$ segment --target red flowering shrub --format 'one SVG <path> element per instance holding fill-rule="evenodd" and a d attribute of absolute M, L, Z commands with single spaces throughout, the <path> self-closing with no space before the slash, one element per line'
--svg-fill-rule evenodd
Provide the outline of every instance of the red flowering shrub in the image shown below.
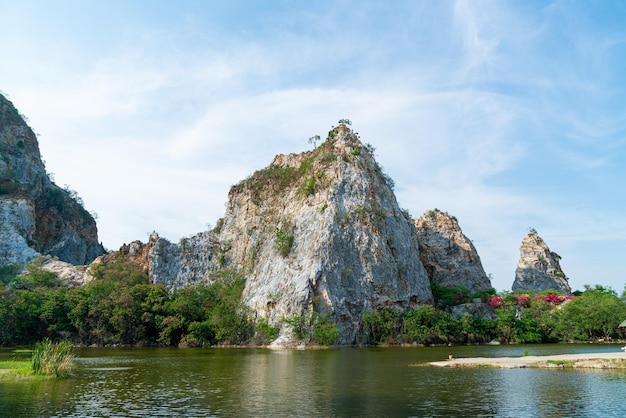
<path fill-rule="evenodd" d="M 496 309 L 502 307 L 504 304 L 504 300 L 502 297 L 496 296 L 495 295 L 491 297 L 487 303 L 492 309 Z"/>
<path fill-rule="evenodd" d="M 568 297 L 563 295 L 559 296 L 555 294 L 551 293 L 546 293 L 548 294 L 538 294 L 533 298 L 536 300 L 542 300 L 547 303 L 555 305 L 559 305 L 566 300 L 567 300 Z"/>
<path fill-rule="evenodd" d="M 527 294 L 516 295 L 516 304 L 525 307 L 529 307 L 530 305 L 530 296 Z"/>

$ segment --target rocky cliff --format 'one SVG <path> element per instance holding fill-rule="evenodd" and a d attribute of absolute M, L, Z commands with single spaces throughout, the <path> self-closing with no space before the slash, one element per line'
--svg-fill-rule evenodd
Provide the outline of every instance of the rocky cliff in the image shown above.
<path fill-rule="evenodd" d="M 432 293 L 427 275 L 419 257 L 418 241 L 414 225 L 398 205 L 389 180 L 374 159 L 370 147 L 364 146 L 353 132 L 343 124 L 331 131 L 327 140 L 314 150 L 300 154 L 278 155 L 267 168 L 260 170 L 230 189 L 225 215 L 213 230 L 173 243 L 153 235 L 149 242 L 150 273 L 154 281 L 163 283 L 170 287 L 178 287 L 200 282 L 210 282 L 218 271 L 235 270 L 247 278 L 242 298 L 257 316 L 266 318 L 270 324 L 280 325 L 282 319 L 315 312 L 328 315 L 339 324 L 344 344 L 358 341 L 360 316 L 364 310 L 388 306 L 401 308 L 432 303 Z"/>
<path fill-rule="evenodd" d="M 486 290 L 492 287 L 490 280 L 484 270 L 479 256 L 473 244 L 463 233 L 455 217 L 436 209 L 425 212 L 415 223 L 419 244 L 419 250 L 420 258 L 427 272 L 431 284 L 452 288 L 458 286 L 463 286 L 474 292 Z"/>
<path fill-rule="evenodd" d="M 53 256 L 63 261 L 74 264 L 86 264 L 105 251 L 98 241 L 96 224 L 92 216 L 84 209 L 75 193 L 58 187 L 49 179 L 42 161 L 36 136 L 28 126 L 10 101 L 0 94 L 0 265 L 22 264 L 38 253 Z"/>
<path fill-rule="evenodd" d="M 520 259 L 515 274 L 515 279 L 511 289 L 515 292 L 524 290 L 541 291 L 553 289 L 567 294 L 571 294 L 571 288 L 566 277 L 559 264 L 560 256 L 554 252 L 551 252 L 549 248 L 542 238 L 532 231 L 522 240 L 522 244 L 520 248 Z"/>

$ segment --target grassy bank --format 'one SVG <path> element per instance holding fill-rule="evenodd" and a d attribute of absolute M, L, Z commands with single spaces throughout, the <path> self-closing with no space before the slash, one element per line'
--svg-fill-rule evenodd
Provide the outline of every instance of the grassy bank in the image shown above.
<path fill-rule="evenodd" d="M 42 377 L 34 375 L 30 361 L 0 361 L 0 380 L 22 380 L 29 379 L 42 378 Z"/>
<path fill-rule="evenodd" d="M 34 350 L 16 350 L 13 352 L 16 357 L 21 357 L 25 354 L 31 354 L 29 359 L 15 359 L 4 361 L 0 361 L 0 380 L 26 380 L 68 377 L 72 367 L 74 357 L 72 344 L 68 341 L 63 341 L 56 343 L 46 339 L 36 344 Z"/>

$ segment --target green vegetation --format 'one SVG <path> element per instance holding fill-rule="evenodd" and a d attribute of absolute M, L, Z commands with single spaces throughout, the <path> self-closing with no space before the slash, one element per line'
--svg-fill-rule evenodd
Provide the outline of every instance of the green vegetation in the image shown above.
<path fill-rule="evenodd" d="M 395 188 L 395 182 L 392 177 L 391 177 L 386 173 L 382 171 L 382 167 L 381 170 L 381 175 L 383 180 L 388 187 L 392 190 L 396 189 Z"/>
<path fill-rule="evenodd" d="M 454 343 L 459 344 L 498 340 L 503 343 L 533 343 L 611 340 L 624 337 L 618 333 L 617 327 L 626 317 L 626 297 L 619 298 L 613 290 L 597 285 L 593 288 L 588 286 L 577 296 L 569 296 L 550 291 L 535 293 L 504 293 L 497 295 L 493 289 L 470 296 L 467 289 L 460 287 L 450 289 L 432 286 L 437 308 L 426 306 L 401 311 L 393 308 L 386 308 L 366 312 L 362 317 L 362 324 L 369 344 L 399 344 L 403 343 L 436 344 Z M 469 316 L 453 317 L 446 311 L 451 307 L 479 297 L 493 309 L 493 317 L 488 319 Z"/>
<path fill-rule="evenodd" d="M 19 380 L 23 379 L 32 378 L 33 374 L 31 364 L 29 361 L 0 361 L 0 380 Z"/>
<path fill-rule="evenodd" d="M 32 372 L 36 375 L 52 376 L 56 378 L 67 377 L 72 367 L 73 353 L 73 347 L 71 342 L 66 340 L 54 343 L 48 339 L 44 340 L 35 344 L 32 356 Z"/>
<path fill-rule="evenodd" d="M 314 145 L 315 148 L 317 143 L 318 142 L 320 141 L 320 137 L 319 135 L 315 135 L 311 137 L 310 137 L 308 141 L 310 143 Z"/>
<path fill-rule="evenodd" d="M 0 283 L 0 345 L 11 346 L 31 345 L 45 338 L 52 340 L 69 339 L 78 344 L 110 345 L 114 344 L 133 345 L 199 346 L 221 344 L 246 344 L 254 334 L 254 325 L 249 319 L 249 313 L 240 301 L 245 280 L 231 270 L 225 269 L 211 279 L 212 285 L 199 284 L 169 293 L 162 284 L 148 284 L 148 279 L 139 266 L 120 256 L 91 267 L 96 280 L 75 289 L 63 288 L 54 274 L 35 268 Z"/>
<path fill-rule="evenodd" d="M 491 296 L 496 294 L 496 290 L 492 288 L 482 291 L 473 293 L 467 288 L 463 286 L 457 286 L 453 288 L 450 288 L 433 284 L 431 288 L 435 302 L 435 306 L 444 309 L 448 307 L 470 302 L 475 299 L 479 299 L 483 302 L 486 302 Z"/>
<path fill-rule="evenodd" d="M 545 362 L 549 365 L 553 365 L 564 368 L 573 368 L 574 366 L 574 361 L 568 360 L 548 360 Z"/>
<path fill-rule="evenodd" d="M 293 227 L 291 224 L 286 224 L 281 227 L 276 229 L 274 245 L 275 251 L 283 257 L 286 257 L 290 252 L 292 248 L 294 242 Z"/>
<path fill-rule="evenodd" d="M 435 210 L 429 210 L 427 215 L 433 219 L 435 219 L 437 214 L 438 213 L 441 211 L 437 208 L 433 209 Z"/>
<path fill-rule="evenodd" d="M 255 327 L 255 333 L 254 340 L 255 344 L 260 345 L 266 345 L 268 344 L 278 337 L 280 331 L 279 327 L 275 327 L 268 324 L 266 318 L 260 318 L 257 323 Z"/>
<path fill-rule="evenodd" d="M 321 345 L 337 345 L 340 340 L 340 334 L 338 325 L 331 319 L 330 315 L 313 312 L 312 314 L 306 315 L 300 315 L 284 319 L 284 322 L 291 327 L 292 335 L 299 340 L 305 343 L 315 343 Z"/>
<path fill-rule="evenodd" d="M 305 181 L 300 190 L 300 193 L 306 196 L 307 196 L 311 195 L 315 193 L 316 183 L 316 182 L 315 178 L 310 178 L 306 180 Z"/>
<path fill-rule="evenodd" d="M 10 361 L 4 361 L 0 362 L 0 380 L 15 380 L 51 378 L 63 378 L 68 377 L 73 365 L 73 347 L 71 342 L 66 340 L 54 343 L 47 338 L 42 341 L 36 343 L 34 349 L 13 350 L 13 353 L 18 357 Z M 31 357 L 30 361 L 19 359 L 20 355 L 28 353 Z"/>
<path fill-rule="evenodd" d="M 96 280 L 75 289 L 65 288 L 55 274 L 42 270 L 40 261 L 36 260 L 21 274 L 16 274 L 17 266 L 0 268 L 0 346 L 33 346 L 38 340 L 49 346 L 55 341 L 69 340 L 76 344 L 119 345 L 196 346 L 266 344 L 277 337 L 279 329 L 260 317 L 256 322 L 240 300 L 246 280 L 234 270 L 225 268 L 209 278 L 209 284 L 200 284 L 168 292 L 162 284 L 150 284 L 140 266 L 119 254 L 91 267 Z M 448 288 L 433 286 L 436 305 L 401 310 L 390 307 L 366 311 L 360 319 L 365 342 L 369 344 L 460 344 L 488 342 L 495 339 L 503 343 L 528 343 L 611 340 L 622 337 L 616 329 L 626 317 L 626 293 L 620 297 L 611 289 L 596 285 L 570 296 L 551 291 L 535 293 L 497 293 L 492 289 L 473 294 L 464 287 Z M 335 346 L 341 340 L 340 329 L 331 314 L 313 313 L 285 319 L 294 336 L 306 343 Z M 450 314 L 451 307 L 477 299 L 484 301 L 492 311 L 491 319 L 470 316 L 456 317 Z M 293 244 L 291 230 L 289 225 L 281 233 L 285 253 Z M 63 375 L 62 368 L 52 369 L 52 374 Z M 348 276 L 353 273 L 347 269 L 341 273 Z M 34 363 L 41 365 L 44 355 Z"/>
<path fill-rule="evenodd" d="M 469 316 L 456 318 L 443 310 L 427 305 L 402 311 L 392 308 L 385 308 L 366 312 L 362 318 L 363 327 L 369 344 L 390 344 L 413 343 L 419 344 L 478 343 L 491 341 L 493 332 L 493 325 L 490 321 Z"/>

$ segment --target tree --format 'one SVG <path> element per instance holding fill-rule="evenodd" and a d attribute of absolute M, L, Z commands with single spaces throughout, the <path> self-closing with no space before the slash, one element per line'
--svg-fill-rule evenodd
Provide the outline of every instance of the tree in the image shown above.
<path fill-rule="evenodd" d="M 315 149 L 316 146 L 316 143 L 321 140 L 319 135 L 313 135 L 315 136 L 310 137 L 308 141 L 308 142 L 313 144 Z"/>
<path fill-rule="evenodd" d="M 585 291 L 577 298 L 564 305 L 558 314 L 558 322 L 556 326 L 556 332 L 562 340 L 592 340 L 600 338 L 610 338 L 615 335 L 617 327 L 626 317 L 626 305 L 612 289 L 597 285 L 593 288 L 587 286 Z"/>
<path fill-rule="evenodd" d="M 350 126 L 352 123 L 349 119 L 345 118 L 344 119 L 340 119 L 338 123 L 341 125 L 343 125 Z"/>

